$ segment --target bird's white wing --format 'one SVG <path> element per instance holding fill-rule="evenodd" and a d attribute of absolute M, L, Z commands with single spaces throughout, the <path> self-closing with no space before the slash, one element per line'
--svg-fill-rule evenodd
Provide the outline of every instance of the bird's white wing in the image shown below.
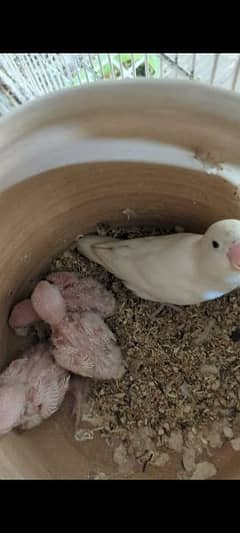
<path fill-rule="evenodd" d="M 182 305 L 199 301 L 198 290 L 198 268 L 194 250 L 195 244 L 201 236 L 186 233 L 161 236 L 147 237 L 121 241 L 96 237 L 87 237 L 80 240 L 78 248 L 82 253 L 105 268 L 123 281 L 126 287 L 142 298 L 149 300 Z"/>

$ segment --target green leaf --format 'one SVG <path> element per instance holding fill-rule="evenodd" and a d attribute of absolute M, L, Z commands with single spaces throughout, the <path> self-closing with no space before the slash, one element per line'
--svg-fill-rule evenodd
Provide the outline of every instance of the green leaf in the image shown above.
<path fill-rule="evenodd" d="M 121 75 L 120 56 L 124 72 L 131 70 L 134 57 L 134 62 L 136 70 L 138 76 L 145 76 L 145 54 L 136 54 L 124 53 L 122 54 L 111 54 L 111 59 L 115 77 L 120 77 Z M 101 76 L 103 70 L 104 79 L 112 78 L 112 74 L 108 54 L 99 54 L 101 62 L 102 68 L 100 67 L 98 57 L 96 56 L 92 58 L 94 68 L 97 75 Z M 158 54 L 149 54 L 148 57 L 149 71 L 151 75 L 157 78 L 160 76 L 160 58 Z M 79 69 L 79 76 L 82 83 L 86 83 L 87 81 L 86 75 L 84 69 Z M 76 71 L 73 76 L 72 81 L 73 85 L 79 85 L 79 80 Z M 94 81 L 95 77 L 90 71 L 87 71 L 89 81 Z"/>
<path fill-rule="evenodd" d="M 148 59 L 149 66 L 151 67 L 150 72 L 150 74 L 154 75 L 154 77 L 159 77 L 160 75 L 160 61 L 161 61 L 160 57 L 156 54 L 149 54 Z M 152 73 L 151 71 L 152 68 Z"/>
<path fill-rule="evenodd" d="M 132 62 L 133 64 L 132 58 L 132 54 L 120 54 L 121 56 L 121 60 L 124 67 L 129 69 L 130 68 L 132 67 Z M 133 54 L 134 61 L 135 63 L 139 60 L 143 59 L 144 57 L 144 55 L 142 54 Z"/>

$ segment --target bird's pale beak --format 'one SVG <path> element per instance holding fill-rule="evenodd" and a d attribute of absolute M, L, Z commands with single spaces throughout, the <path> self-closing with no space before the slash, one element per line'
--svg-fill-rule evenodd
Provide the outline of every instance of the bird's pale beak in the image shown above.
<path fill-rule="evenodd" d="M 234 243 L 229 249 L 227 255 L 230 262 L 232 266 L 236 269 L 240 270 L 240 242 L 236 242 L 238 243 Z"/>

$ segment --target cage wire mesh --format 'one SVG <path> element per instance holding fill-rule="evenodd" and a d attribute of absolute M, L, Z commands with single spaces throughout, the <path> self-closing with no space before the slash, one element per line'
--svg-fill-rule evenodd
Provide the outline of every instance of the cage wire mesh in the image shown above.
<path fill-rule="evenodd" d="M 129 78 L 133 79 L 141 77 L 160 79 L 169 78 L 174 79 L 195 80 L 234 91 L 240 92 L 240 54 L 236 53 L 201 54 L 147 53 L 130 53 L 90 54 L 48 53 L 35 54 L 31 53 L 19 54 L 12 54 L 0 54 L 0 115 L 4 114 L 10 110 L 39 96 L 65 88 L 88 84 L 100 80 L 112 79 L 116 80 Z"/>

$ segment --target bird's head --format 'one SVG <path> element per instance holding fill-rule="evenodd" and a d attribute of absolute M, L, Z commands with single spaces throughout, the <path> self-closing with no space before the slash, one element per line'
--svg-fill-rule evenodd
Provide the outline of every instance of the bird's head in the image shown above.
<path fill-rule="evenodd" d="M 47 281 L 40 281 L 35 288 L 31 296 L 31 302 L 35 311 L 40 318 L 51 326 L 55 326 L 60 323 L 63 319 L 66 313 L 66 308 L 64 300 L 59 290 L 55 285 L 51 284 Z"/>
<path fill-rule="evenodd" d="M 230 219 L 225 219 L 217 222 L 211 225 L 200 240 L 201 253 L 205 266 L 215 271 L 211 272 L 224 279 L 232 276 L 232 279 L 239 276 L 240 281 L 240 220 Z"/>

